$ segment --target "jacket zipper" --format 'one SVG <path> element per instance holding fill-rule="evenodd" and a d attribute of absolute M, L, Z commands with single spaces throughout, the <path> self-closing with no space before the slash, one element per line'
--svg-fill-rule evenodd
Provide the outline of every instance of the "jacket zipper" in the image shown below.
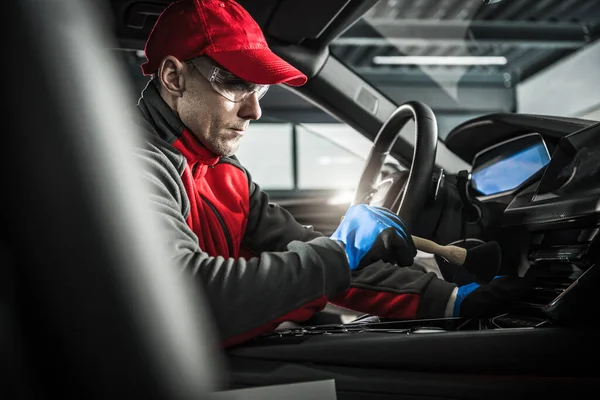
<path fill-rule="evenodd" d="M 213 212 L 217 218 L 223 230 L 226 241 L 229 254 L 229 258 L 234 256 L 232 239 L 228 230 L 222 217 L 219 213 L 214 205 L 203 195 L 199 194 L 202 199 L 206 202 Z"/>

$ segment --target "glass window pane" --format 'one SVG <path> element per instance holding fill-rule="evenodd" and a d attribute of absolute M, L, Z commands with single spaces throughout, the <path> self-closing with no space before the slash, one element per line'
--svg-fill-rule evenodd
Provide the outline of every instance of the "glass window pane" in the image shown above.
<path fill-rule="evenodd" d="M 346 124 L 338 123 L 312 123 L 297 126 L 298 144 L 298 189 L 332 189 L 355 190 L 372 147 L 372 142 L 361 134 Z M 388 156 L 385 161 L 397 165 L 400 169 L 404 169 L 393 157 Z"/>
<path fill-rule="evenodd" d="M 357 185 L 365 163 L 364 150 L 366 145 L 367 155 L 371 145 L 368 140 L 348 126 L 341 124 L 321 124 L 313 126 L 310 124 L 297 126 L 298 154 L 298 189 L 347 189 L 354 190 Z M 337 142 L 331 139 L 336 138 Z"/>
<path fill-rule="evenodd" d="M 278 190 L 293 189 L 292 156 L 292 123 L 251 123 L 244 137 L 236 154 L 243 166 L 248 169 L 253 179 L 263 190 Z"/>

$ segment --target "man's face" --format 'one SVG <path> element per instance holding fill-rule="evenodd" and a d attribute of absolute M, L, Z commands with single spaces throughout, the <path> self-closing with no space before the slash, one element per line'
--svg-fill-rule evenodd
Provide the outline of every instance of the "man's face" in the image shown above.
<path fill-rule="evenodd" d="M 261 115 L 261 110 L 256 92 L 249 95 L 241 102 L 233 102 L 215 91 L 209 82 L 191 62 L 186 62 L 183 77 L 185 82 L 181 97 L 176 100 L 175 110 L 182 121 L 188 128 L 209 150 L 220 156 L 229 156 L 236 152 L 251 120 L 258 120 Z"/>

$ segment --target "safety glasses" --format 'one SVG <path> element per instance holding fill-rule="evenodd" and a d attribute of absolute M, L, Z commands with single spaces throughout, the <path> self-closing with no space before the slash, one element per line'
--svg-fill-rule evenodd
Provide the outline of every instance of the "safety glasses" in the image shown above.
<path fill-rule="evenodd" d="M 258 99 L 261 99 L 269 89 L 269 85 L 256 84 L 248 82 L 221 68 L 211 63 L 207 60 L 202 59 L 200 62 L 193 60 L 190 61 L 194 66 L 211 85 L 214 91 L 231 101 L 236 103 L 244 101 L 249 96 L 256 92 Z"/>

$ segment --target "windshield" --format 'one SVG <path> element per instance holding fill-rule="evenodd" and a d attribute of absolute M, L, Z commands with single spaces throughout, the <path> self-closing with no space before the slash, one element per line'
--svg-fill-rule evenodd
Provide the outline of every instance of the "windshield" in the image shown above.
<path fill-rule="evenodd" d="M 485 114 L 499 112 L 514 112 L 600 119 L 599 69 L 600 45 L 597 41 L 600 22 L 600 0 L 505 0 L 485 5 L 483 0 L 381 0 L 365 14 L 363 18 L 335 41 L 330 48 L 333 55 L 398 104 L 411 100 L 418 100 L 430 105 L 438 117 L 439 133 L 442 141 L 452 128 L 464 121 Z"/>

